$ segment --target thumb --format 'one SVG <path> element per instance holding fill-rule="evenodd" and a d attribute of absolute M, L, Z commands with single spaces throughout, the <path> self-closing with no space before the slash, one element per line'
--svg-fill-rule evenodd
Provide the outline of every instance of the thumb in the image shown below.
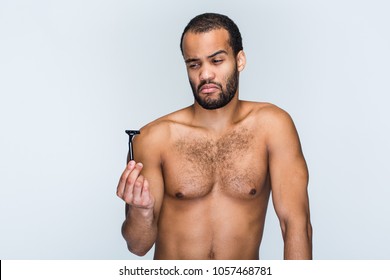
<path fill-rule="evenodd" d="M 149 201 L 150 204 L 154 204 L 154 198 L 151 193 L 150 190 L 150 186 L 149 181 L 145 178 L 144 180 L 142 192 L 142 198 L 148 201 Z"/>

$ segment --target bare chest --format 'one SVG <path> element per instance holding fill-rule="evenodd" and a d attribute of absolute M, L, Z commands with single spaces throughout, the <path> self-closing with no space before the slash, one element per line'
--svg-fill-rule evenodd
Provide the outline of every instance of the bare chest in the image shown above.
<path fill-rule="evenodd" d="M 187 137 L 179 137 L 173 141 L 171 146 L 168 152 L 165 156 L 163 169 L 166 191 L 168 195 L 178 199 L 192 199 L 204 197 L 213 192 L 221 192 L 229 196 L 240 198 L 253 198 L 260 194 L 267 180 L 267 172 L 268 174 L 266 148 L 261 143 L 255 135 L 247 130 L 238 132 L 233 132 L 217 139 L 210 139 L 204 136 L 199 136 L 187 135 Z"/>

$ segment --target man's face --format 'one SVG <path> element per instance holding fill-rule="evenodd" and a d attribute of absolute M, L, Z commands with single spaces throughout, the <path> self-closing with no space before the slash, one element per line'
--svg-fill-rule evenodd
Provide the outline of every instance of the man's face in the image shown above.
<path fill-rule="evenodd" d="M 186 33 L 183 39 L 183 53 L 187 68 L 188 75 L 190 83 L 196 102 L 200 104 L 205 109 L 217 109 L 225 106 L 233 99 L 237 92 L 239 71 L 237 67 L 237 62 L 232 49 L 229 43 L 229 35 L 227 31 L 223 29 L 218 29 L 203 33 L 194 33 L 190 32 Z"/>

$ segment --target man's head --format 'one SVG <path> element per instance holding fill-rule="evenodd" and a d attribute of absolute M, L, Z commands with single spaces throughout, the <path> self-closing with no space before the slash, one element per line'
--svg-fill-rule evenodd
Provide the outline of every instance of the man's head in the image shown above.
<path fill-rule="evenodd" d="M 242 71 L 245 65 L 245 57 L 242 46 L 242 42 L 240 33 L 234 22 L 225 16 L 217 14 L 203 14 L 192 19 L 185 29 L 182 36 L 180 45 L 187 68 L 188 76 L 195 100 L 205 109 L 211 110 L 220 108 L 225 106 L 235 97 L 238 90 L 238 82 L 239 72 Z"/>
<path fill-rule="evenodd" d="M 187 32 L 200 33 L 205 33 L 213 30 L 220 29 L 225 29 L 229 34 L 229 43 L 235 55 L 239 54 L 239 51 L 243 50 L 242 39 L 239 29 L 235 23 L 228 17 L 224 15 L 213 13 L 207 13 L 196 16 L 187 24 L 182 34 L 180 44 L 180 48 L 183 55 L 183 40 L 184 36 Z"/>

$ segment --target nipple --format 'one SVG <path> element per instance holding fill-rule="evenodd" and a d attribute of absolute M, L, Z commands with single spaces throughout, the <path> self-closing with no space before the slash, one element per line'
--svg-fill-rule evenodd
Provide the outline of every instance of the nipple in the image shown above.
<path fill-rule="evenodd" d="M 252 190 L 248 193 L 251 195 L 255 195 L 257 191 L 255 190 L 257 189 L 250 189 Z"/>
<path fill-rule="evenodd" d="M 179 192 L 175 194 L 176 198 L 181 199 L 185 196 L 180 192 Z"/>

